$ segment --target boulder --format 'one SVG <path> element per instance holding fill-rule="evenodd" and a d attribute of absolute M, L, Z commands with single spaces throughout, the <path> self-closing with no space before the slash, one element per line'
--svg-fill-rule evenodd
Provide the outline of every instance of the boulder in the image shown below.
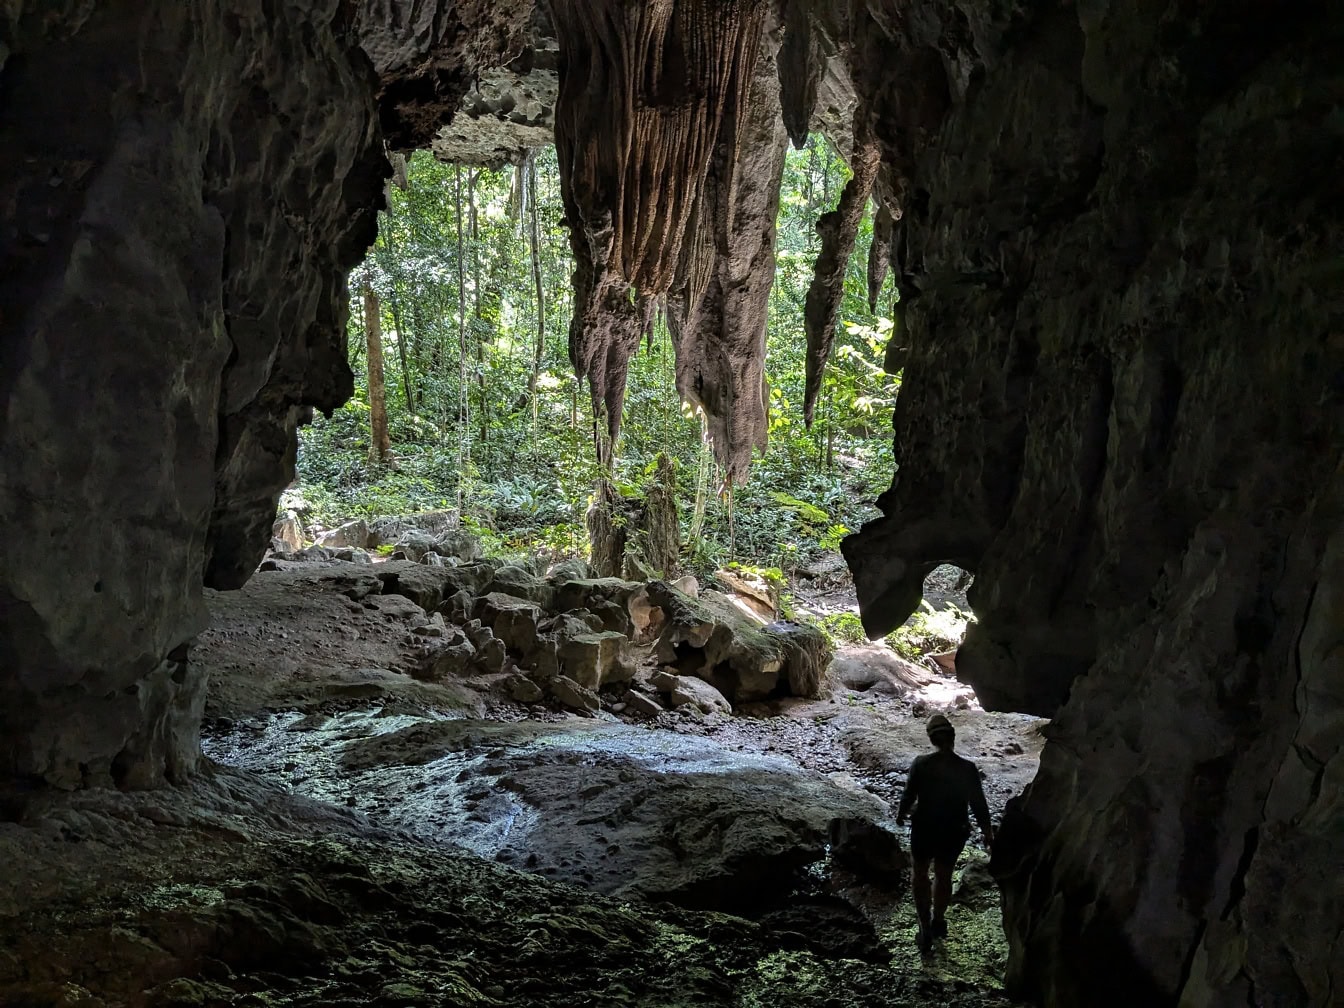
<path fill-rule="evenodd" d="M 459 518 L 457 512 L 452 510 L 440 510 L 408 515 L 379 518 L 370 523 L 367 547 L 371 549 L 394 543 L 405 533 L 413 531 L 422 532 L 434 538 L 459 527 Z"/>
<path fill-rule="evenodd" d="M 546 690 L 562 707 L 587 716 L 594 716 L 600 709 L 600 699 L 594 691 L 583 686 L 566 675 L 556 675 L 546 681 Z"/>
<path fill-rule="evenodd" d="M 279 551 L 292 553 L 302 550 L 305 544 L 305 538 L 301 522 L 296 512 L 288 510 L 274 522 L 272 528 L 272 549 Z"/>
<path fill-rule="evenodd" d="M 330 550 L 332 558 L 341 561 L 359 564 L 372 564 L 372 558 L 366 550 L 352 547 L 342 547 Z"/>
<path fill-rule="evenodd" d="M 332 549 L 345 547 L 363 549 L 367 548 L 369 540 L 369 526 L 363 519 L 355 519 L 322 534 L 317 540 L 318 545 Z"/>
<path fill-rule="evenodd" d="M 507 657 L 505 644 L 497 638 L 492 637 L 483 641 L 477 645 L 476 665 L 479 670 L 488 674 L 500 673 L 505 665 Z"/>
<path fill-rule="evenodd" d="M 624 649 L 629 639 L 623 634 L 608 631 L 582 634 L 569 638 L 559 645 L 558 654 L 564 673 L 583 686 L 595 690 L 610 682 L 628 681 L 634 673 L 633 664 L 624 659 Z"/>
<path fill-rule="evenodd" d="M 499 592 L 491 592 L 476 600 L 473 611 L 474 616 L 491 627 L 496 637 L 503 641 L 509 650 L 524 658 L 534 652 L 538 637 L 538 625 L 542 618 L 542 610 L 538 605 L 526 599 Z"/>
<path fill-rule="evenodd" d="M 485 587 L 485 593 L 497 592 L 528 600 L 545 609 L 552 609 L 555 592 L 555 588 L 522 566 L 509 565 L 499 568 Z"/>
<path fill-rule="evenodd" d="M 437 552 L 435 538 L 428 533 L 418 530 L 409 530 L 398 537 L 394 545 L 395 553 L 403 554 L 405 559 L 417 562 L 422 561 L 426 553 Z"/>
<path fill-rule="evenodd" d="M 316 545 L 312 545 L 293 554 L 293 559 L 299 562 L 326 562 L 333 558 L 331 552 L 322 547 Z"/>
<path fill-rule="evenodd" d="M 679 676 L 669 691 L 669 700 L 674 708 L 688 704 L 705 714 L 720 714 L 731 715 L 732 707 L 728 700 L 720 692 L 707 682 L 692 676 Z"/>
<path fill-rule="evenodd" d="M 572 580 L 593 579 L 596 575 L 591 565 L 585 560 L 578 558 L 572 558 L 559 561 L 549 566 L 545 574 L 547 580 L 557 584 Z"/>
<path fill-rule="evenodd" d="M 520 674 L 509 676 L 505 686 L 513 700 L 520 703 L 529 704 L 538 703 L 542 700 L 544 695 L 540 686 L 529 678 Z"/>
<path fill-rule="evenodd" d="M 646 717 L 654 717 L 663 712 L 664 708 L 655 699 L 635 690 L 630 690 L 622 698 L 628 712 Z"/>
<path fill-rule="evenodd" d="M 898 884 L 909 865 L 909 859 L 902 847 L 898 836 L 893 830 L 868 818 L 837 818 L 830 823 L 830 845 L 832 858 L 836 865 L 868 880 L 893 887 Z"/>
<path fill-rule="evenodd" d="M 831 654 L 830 642 L 819 629 L 786 622 L 760 625 L 718 592 L 706 591 L 694 600 L 664 582 L 652 582 L 648 587 L 649 599 L 663 611 L 665 622 L 654 647 L 655 658 L 682 675 L 693 675 L 707 681 L 733 703 L 761 700 L 773 695 L 788 694 L 812 697 L 818 695 Z"/>
<path fill-rule="evenodd" d="M 457 529 L 442 533 L 434 539 L 435 551 L 446 557 L 454 558 L 463 563 L 475 561 L 482 557 L 483 552 L 479 539 L 465 530 Z"/>
<path fill-rule="evenodd" d="M 629 598 L 628 607 L 633 629 L 633 640 L 638 641 L 649 641 L 660 633 L 666 620 L 663 610 L 650 599 L 647 586 L 642 586 Z"/>
<path fill-rule="evenodd" d="M 451 595 L 439 606 L 438 610 L 448 621 L 460 624 L 466 622 L 470 617 L 475 601 L 474 597 L 468 592 L 464 590 L 460 590 Z"/>
<path fill-rule="evenodd" d="M 408 598 L 427 611 L 435 610 L 443 602 L 446 592 L 451 586 L 451 569 L 434 567 L 407 560 L 393 560 L 377 565 L 374 569 L 383 584 L 383 594 L 395 594 Z"/>
<path fill-rule="evenodd" d="M 448 638 L 450 642 L 430 652 L 427 659 L 420 667 L 428 674 L 420 676 L 436 680 L 462 675 L 467 672 L 476 656 L 476 651 L 469 641 L 459 634 L 456 639 Z"/>
<path fill-rule="evenodd" d="M 722 569 L 715 572 L 714 578 L 724 586 L 729 600 L 751 618 L 763 624 L 773 622 L 778 614 L 779 588 L 761 575 L 744 569 Z"/>

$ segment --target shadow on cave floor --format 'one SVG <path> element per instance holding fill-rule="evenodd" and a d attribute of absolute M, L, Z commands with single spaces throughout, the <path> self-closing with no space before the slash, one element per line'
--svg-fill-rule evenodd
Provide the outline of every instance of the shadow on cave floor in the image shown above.
<path fill-rule="evenodd" d="M 209 595 L 214 620 L 193 657 L 212 674 L 203 747 L 212 764 L 193 788 L 143 794 L 85 793 L 28 809 L 23 826 L 0 825 L 0 852 L 21 876 L 45 880 L 0 945 L 0 1004 L 200 1005 L 997 1005 L 1006 950 L 985 852 L 972 845 L 959 869 L 948 938 L 928 960 L 917 955 L 901 851 L 884 840 L 908 763 L 923 747 L 927 711 L 946 706 L 959 722 L 962 750 L 988 771 L 987 794 L 995 811 L 1033 775 L 1040 747 L 1036 721 L 956 707 L 958 683 L 927 668 L 916 672 L 858 648 L 842 648 L 827 696 L 740 705 L 732 716 L 668 710 L 643 720 L 623 711 L 582 718 L 546 702 L 518 703 L 496 682 L 460 676 L 432 682 L 411 674 L 424 610 L 403 596 L 352 591 L 370 574 L 337 564 L 299 564 L 258 576 L 241 592 Z M 0 885 L 0 916 L 22 905 Z"/>

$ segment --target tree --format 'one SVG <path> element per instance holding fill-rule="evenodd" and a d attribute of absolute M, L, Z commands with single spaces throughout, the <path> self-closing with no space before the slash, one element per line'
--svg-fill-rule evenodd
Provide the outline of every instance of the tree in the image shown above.
<path fill-rule="evenodd" d="M 367 279 L 363 286 L 364 314 L 367 350 L 367 383 L 370 412 L 371 435 L 369 450 L 369 461 L 381 465 L 390 461 L 391 445 L 386 404 L 382 341 L 381 310 L 380 299 Z"/>

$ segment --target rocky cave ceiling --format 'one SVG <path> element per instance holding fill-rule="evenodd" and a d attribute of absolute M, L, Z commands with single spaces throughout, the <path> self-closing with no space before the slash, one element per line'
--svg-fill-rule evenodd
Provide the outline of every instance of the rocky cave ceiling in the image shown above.
<path fill-rule="evenodd" d="M 816 362 L 834 315 L 834 274 L 870 186 L 881 207 L 872 276 L 893 270 L 903 297 L 890 359 L 905 368 L 894 424 L 897 471 L 877 519 L 845 543 L 870 631 L 884 632 L 916 607 L 925 573 L 944 560 L 974 571 L 976 625 L 957 662 L 986 705 L 1054 715 L 1037 780 L 1006 815 L 994 864 L 1003 884 L 1013 991 L 1056 1004 L 1084 1003 L 1100 988 L 1124 1004 L 1325 1004 L 1343 987 L 1339 901 L 1323 899 L 1344 875 L 1344 562 L 1344 350 L 1340 283 L 1344 7 L 1326 2 L 999 3 L 986 0 L 555 2 L 546 21 L 528 1 L 230 0 L 134 5 L 57 0 L 0 7 L 0 521 L 0 776 L 65 787 L 188 781 L 195 766 L 202 686 L 188 647 L 202 625 L 201 585 L 238 586 L 254 569 L 293 463 L 297 422 L 348 397 L 345 276 L 373 240 L 387 150 L 437 145 L 441 156 L 509 157 L 501 130 L 556 130 L 578 269 L 573 358 L 615 423 L 625 362 L 653 299 L 662 301 L 677 338 L 679 389 L 707 409 L 719 454 L 735 477 L 762 436 L 761 354 L 778 174 L 786 140 L 821 122 L 843 139 L 858 181 L 821 225 L 826 251 L 806 312 Z M 671 194 L 650 173 L 681 170 Z"/>

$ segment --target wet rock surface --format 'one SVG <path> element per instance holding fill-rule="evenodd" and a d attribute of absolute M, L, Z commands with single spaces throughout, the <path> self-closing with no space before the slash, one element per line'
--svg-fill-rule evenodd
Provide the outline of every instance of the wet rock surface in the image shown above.
<path fill-rule="evenodd" d="M 209 768 L 190 788 L 127 794 L 91 790 L 60 799 L 42 792 L 6 803 L 0 855 L 14 870 L 0 880 L 0 1004 L 183 1005 L 495 1004 L 864 1005 L 1007 1004 L 996 988 L 1006 949 L 997 928 L 997 896 L 980 871 L 951 915 L 953 933 L 932 959 L 920 960 L 912 942 L 913 915 L 905 895 L 903 840 L 889 818 L 910 760 L 926 746 L 921 695 L 838 690 L 817 701 L 792 698 L 740 706 L 737 716 L 679 711 L 611 713 L 632 690 L 621 683 L 599 693 L 595 719 L 568 714 L 510 662 L 502 675 L 475 670 L 446 683 L 419 681 L 400 669 L 418 667 L 417 641 L 428 624 L 482 639 L 483 628 L 436 623 L 407 596 L 381 594 L 378 571 L 326 561 L 261 574 L 240 591 L 208 594 L 214 622 L 195 652 L 212 679 L 204 744 Z M 956 711 L 966 752 L 987 768 L 993 807 L 1026 784 L 1040 739 L 1033 720 Z M 511 693 L 520 682 L 535 688 L 519 702 Z M 998 755 L 1016 745 L 1020 766 Z"/>

